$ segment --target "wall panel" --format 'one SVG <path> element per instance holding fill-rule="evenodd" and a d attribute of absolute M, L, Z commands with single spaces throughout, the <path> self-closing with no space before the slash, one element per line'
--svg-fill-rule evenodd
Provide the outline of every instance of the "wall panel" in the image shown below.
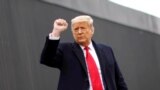
<path fill-rule="evenodd" d="M 0 0 L 0 61 L 0 90 L 56 90 L 57 85 L 59 76 L 59 70 L 41 65 L 39 62 L 41 51 L 44 45 L 45 38 L 52 29 L 52 23 L 54 19 L 59 17 L 66 18 L 69 23 L 70 19 L 77 15 L 85 13 L 76 11 L 55 5 L 45 3 L 35 0 Z M 159 90 L 160 88 L 159 84 L 160 82 L 160 37 L 159 35 L 148 32 L 120 24 L 106 20 L 93 16 L 95 23 L 95 27 L 96 29 L 94 39 L 95 41 L 112 46 L 117 60 L 122 71 L 125 77 L 125 79 L 129 87 L 129 90 Z M 63 34 L 62 41 L 73 41 L 70 30 L 70 28 Z"/>

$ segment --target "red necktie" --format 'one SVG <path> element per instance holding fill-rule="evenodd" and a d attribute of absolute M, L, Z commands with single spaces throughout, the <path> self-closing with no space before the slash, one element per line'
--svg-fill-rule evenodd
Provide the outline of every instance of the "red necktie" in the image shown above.
<path fill-rule="evenodd" d="M 91 81 L 91 83 L 93 90 L 103 90 L 102 85 L 102 84 L 99 73 L 98 74 L 98 69 L 94 59 L 93 58 L 89 52 L 89 47 L 85 47 L 84 49 L 86 50 L 86 61 L 88 68 L 89 74 Z"/>

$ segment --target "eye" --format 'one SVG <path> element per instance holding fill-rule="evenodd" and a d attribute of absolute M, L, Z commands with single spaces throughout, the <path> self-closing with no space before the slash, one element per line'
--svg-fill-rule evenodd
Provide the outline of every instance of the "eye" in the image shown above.
<path fill-rule="evenodd" d="M 85 27 L 81 27 L 82 30 L 87 29 Z"/>
<path fill-rule="evenodd" d="M 79 27 L 73 29 L 75 30 L 73 31 L 77 32 L 79 29 Z"/>
<path fill-rule="evenodd" d="M 74 30 L 78 30 L 80 28 L 76 27 L 78 28 L 74 28 Z"/>

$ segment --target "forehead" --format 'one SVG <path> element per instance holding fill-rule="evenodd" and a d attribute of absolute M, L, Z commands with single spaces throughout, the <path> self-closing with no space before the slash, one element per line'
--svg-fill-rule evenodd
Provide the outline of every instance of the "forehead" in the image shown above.
<path fill-rule="evenodd" d="M 84 26 L 85 27 L 89 26 L 89 23 L 85 21 L 80 21 L 82 22 L 77 22 L 72 24 L 72 27 L 77 27 L 82 26 L 80 27 Z"/>

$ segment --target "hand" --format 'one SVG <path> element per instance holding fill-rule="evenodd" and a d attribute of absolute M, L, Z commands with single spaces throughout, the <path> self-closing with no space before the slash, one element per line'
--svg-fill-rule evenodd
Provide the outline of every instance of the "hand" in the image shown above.
<path fill-rule="evenodd" d="M 62 19 L 57 19 L 54 21 L 52 34 L 55 36 L 60 36 L 61 33 L 65 31 L 68 27 L 68 22 L 67 24 L 66 20 Z"/>

